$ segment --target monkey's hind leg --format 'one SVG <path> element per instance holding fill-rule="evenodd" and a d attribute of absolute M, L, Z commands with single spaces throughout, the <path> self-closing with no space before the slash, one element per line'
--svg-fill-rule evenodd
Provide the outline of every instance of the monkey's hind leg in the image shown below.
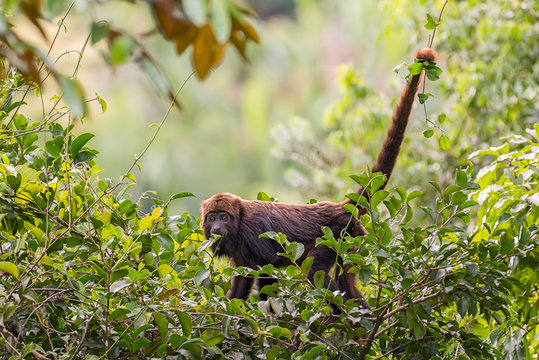
<path fill-rule="evenodd" d="M 343 265 L 343 261 L 342 258 L 339 258 L 338 263 L 335 270 L 335 278 L 334 280 L 338 288 L 343 294 L 344 301 L 351 299 L 359 300 L 359 305 L 361 308 L 370 310 L 370 307 L 366 301 L 363 295 L 357 287 L 357 275 L 350 273 L 351 265 Z"/>
<path fill-rule="evenodd" d="M 228 295 L 228 299 L 239 298 L 245 300 L 247 300 L 253 284 L 255 278 L 251 277 L 235 276 L 232 279 L 232 287 Z"/>
<path fill-rule="evenodd" d="M 275 283 L 278 281 L 277 279 L 269 277 L 259 277 L 258 280 L 259 291 L 261 291 L 263 287 L 274 284 Z M 259 296 L 261 300 L 265 301 L 266 300 L 268 299 L 268 294 L 262 293 L 260 292 Z"/>

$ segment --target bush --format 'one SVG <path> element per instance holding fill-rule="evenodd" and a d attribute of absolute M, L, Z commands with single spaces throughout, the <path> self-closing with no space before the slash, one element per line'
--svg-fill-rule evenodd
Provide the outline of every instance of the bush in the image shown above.
<path fill-rule="evenodd" d="M 411 225 L 413 202 L 423 192 L 400 189 L 376 191 L 380 179 L 378 174 L 352 177 L 372 194 L 362 220 L 369 232 L 367 236 L 339 239 L 327 229 L 319 244 L 335 248 L 358 273 L 362 290 L 372 308 L 372 319 L 365 315 L 353 300 L 343 303 L 342 297 L 306 280 L 310 261 L 283 269 L 266 266 L 260 269 L 230 268 L 207 252 L 212 240 L 204 240 L 193 214 L 169 215 L 169 203 L 193 194 L 183 192 L 164 200 L 147 195 L 155 204 L 149 213 L 142 212 L 141 202 L 129 196 L 135 177 L 128 171 L 118 183 L 99 178 L 97 152 L 89 147 L 93 134 L 73 134 L 73 124 L 59 125 L 69 113 L 52 106 L 50 118 L 32 123 L 24 114 L 25 103 L 15 100 L 17 93 L 28 88 L 20 77 L 14 75 L 5 79 L 1 87 L 0 232 L 0 357 L 8 359 L 37 358 L 141 358 L 160 357 L 266 359 L 357 358 L 530 358 L 538 345 L 538 304 L 537 291 L 538 246 L 538 126 L 526 136 L 509 136 L 503 146 L 472 154 L 471 159 L 490 157 L 494 160 L 474 177 L 472 163 L 465 169 L 457 169 L 454 183 L 444 188 L 432 183 L 437 194 L 436 207 L 419 209 L 431 219 L 425 226 Z M 248 301 L 226 299 L 231 274 L 268 275 L 281 279 L 281 283 L 260 289 L 271 297 L 261 302 L 255 292 Z M 297 260 L 302 250 L 278 234 L 266 234 L 282 244 L 284 255 Z M 342 308 L 340 315 L 332 315 L 330 302 Z M 347 253 L 351 245 L 358 249 Z"/>

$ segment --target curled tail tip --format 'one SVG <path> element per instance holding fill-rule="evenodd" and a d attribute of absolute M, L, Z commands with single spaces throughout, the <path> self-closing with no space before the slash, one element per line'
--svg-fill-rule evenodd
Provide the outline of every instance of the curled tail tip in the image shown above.
<path fill-rule="evenodd" d="M 425 48 L 418 50 L 414 55 L 415 58 L 419 60 L 425 60 L 429 61 L 434 62 L 436 61 L 438 57 L 436 53 L 433 49 L 429 48 Z"/>

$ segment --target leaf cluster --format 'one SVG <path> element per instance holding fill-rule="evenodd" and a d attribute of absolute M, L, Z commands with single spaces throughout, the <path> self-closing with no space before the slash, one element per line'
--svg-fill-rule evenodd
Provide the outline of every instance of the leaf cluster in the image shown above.
<path fill-rule="evenodd" d="M 324 289 L 324 273 L 316 273 L 312 283 L 306 278 L 314 259 L 303 259 L 303 247 L 274 232 L 263 235 L 281 244 L 282 253 L 292 264 L 282 270 L 269 265 L 258 269 L 232 268 L 209 252 L 213 239 L 203 239 L 197 218 L 190 213 L 170 214 L 170 202 L 194 195 L 184 191 L 164 200 L 149 191 L 137 200 L 130 193 L 137 180 L 131 172 L 140 157 L 119 180 L 101 179 L 96 150 L 91 148 L 93 133 L 76 134 L 69 115 L 78 113 L 77 102 L 86 100 L 63 87 L 64 94 L 54 97 L 47 116 L 35 121 L 25 115 L 30 89 L 40 90 L 19 72 L 9 70 L 1 82 L 0 97 L 0 359 L 55 358 L 158 358 L 319 359 L 412 358 L 419 359 L 466 358 L 481 359 L 508 358 L 527 359 L 537 353 L 539 313 L 537 292 L 539 260 L 538 129 L 537 125 L 526 134 L 507 137 L 503 145 L 471 154 L 471 160 L 489 165 L 475 169 L 473 164 L 456 169 L 454 178 L 448 186 L 432 182 L 432 190 L 379 189 L 385 180 L 381 174 L 366 173 L 351 177 L 366 193 L 349 195 L 356 205 L 347 207 L 351 217 L 364 211 L 361 220 L 368 233 L 359 237 L 333 233 L 326 227 L 316 246 L 329 246 L 343 259 L 342 266 L 357 274 L 362 291 L 372 310 L 368 313 L 353 300 L 344 301 L 342 294 Z M 387 106 L 371 107 L 364 100 L 372 95 L 370 89 L 361 85 L 350 70 L 343 73 L 347 101 L 337 104 L 328 115 L 328 122 L 349 126 L 357 120 L 356 114 L 375 115 L 370 125 L 382 131 L 379 119 L 387 112 Z M 226 298 L 233 275 L 276 278 L 279 282 L 256 290 L 247 301 Z M 94 41 L 119 39 L 111 27 L 96 25 Z M 110 59 L 122 59 L 127 40 L 119 40 L 117 50 L 111 50 Z M 330 139 L 338 146 L 350 146 L 348 135 L 341 132 Z M 196 17 L 192 2 L 182 1 L 185 12 Z M 415 206 L 431 193 L 433 206 Z M 339 264 L 328 274 L 333 278 L 343 270 Z M 274 201 L 272 197 L 260 192 L 259 200 Z M 414 221 L 419 215 L 426 219 L 421 226 Z M 143 206 L 143 199 L 151 202 L 150 208 Z M 103 110 L 107 104 L 97 96 Z M 260 294 L 270 296 L 261 302 Z"/>
<path fill-rule="evenodd" d="M 372 311 L 368 313 L 352 300 L 344 302 L 342 294 L 324 289 L 324 273 L 317 272 L 312 283 L 306 278 L 314 259 L 303 259 L 303 246 L 288 242 L 283 234 L 270 233 L 263 235 L 279 242 L 292 265 L 282 269 L 267 265 L 259 269 L 231 268 L 213 257 L 208 250 L 213 240 L 202 237 L 196 217 L 186 212 L 178 216 L 167 212 L 171 201 L 193 195 L 184 191 L 164 201 L 149 193 L 144 196 L 154 203 L 149 211 L 129 195 L 135 177 L 129 172 L 116 183 L 109 179 L 100 179 L 95 149 L 90 148 L 92 133 L 74 134 L 72 125 L 65 127 L 56 122 L 32 122 L 8 99 L 17 89 L 3 90 L 2 137 L 0 148 L 0 351 L 13 359 L 34 357 L 117 358 L 181 356 L 194 359 L 231 357 L 248 359 L 263 356 L 272 359 L 411 357 L 427 359 L 449 357 L 486 359 L 530 354 L 537 331 L 538 206 L 537 201 L 537 138 L 512 136 L 506 146 L 475 153 L 472 157 L 495 156 L 492 164 L 473 176 L 473 166 L 457 170 L 454 183 L 444 188 L 433 182 L 437 206 L 417 210 L 411 205 L 424 194 L 420 191 L 378 190 L 384 179 L 380 174 L 363 174 L 351 178 L 366 190 L 365 196 L 348 195 L 367 213 L 360 218 L 369 234 L 355 238 L 325 229 L 316 246 L 329 246 L 343 259 L 343 265 L 356 274 Z M 279 282 L 259 289 L 247 301 L 225 298 L 233 275 L 276 278 Z M 424 227 L 413 225 L 416 210 L 425 214 L 431 221 Z M 344 269 L 337 266 L 330 275 L 334 276 Z M 351 216 L 358 216 L 357 207 L 351 207 Z M 260 301 L 259 294 L 269 295 L 268 300 Z M 275 200 L 262 192 L 260 199 Z"/>
<path fill-rule="evenodd" d="M 19 74 L 36 85 L 41 85 L 48 75 L 52 75 L 60 86 L 73 114 L 83 118 L 87 112 L 84 89 L 75 78 L 75 74 L 67 75 L 59 71 L 51 57 L 51 50 L 61 29 L 67 29 L 65 20 L 73 8 L 73 3 L 69 4 L 64 1 L 48 1 L 6 1 L 0 13 L 0 80 L 6 79 L 11 68 L 16 68 Z M 242 57 L 247 60 L 247 45 L 248 41 L 259 42 L 259 35 L 248 19 L 253 13 L 247 8 L 241 6 L 230 0 L 185 0 L 181 1 L 169 0 L 151 0 L 149 10 L 154 19 L 156 30 L 166 39 L 174 43 L 178 54 L 182 54 L 189 46 L 193 47 L 192 61 L 195 72 L 199 79 L 205 79 L 209 74 L 211 69 L 220 63 L 229 44 L 235 47 Z M 77 51 L 80 61 L 87 45 L 97 46 L 101 41 L 106 41 L 106 48 L 99 50 L 102 57 L 109 66 L 114 67 L 135 62 L 147 74 L 160 93 L 164 94 L 180 108 L 180 104 L 165 73 L 159 62 L 146 47 L 141 36 L 136 35 L 139 29 L 123 29 L 116 26 L 112 20 L 101 19 L 96 17 L 91 22 L 86 41 L 81 50 Z M 49 47 L 48 50 L 32 45 L 25 36 L 19 35 L 13 25 L 13 19 L 18 20 L 22 16 L 31 23 Z M 43 21 L 52 21 L 62 13 L 56 35 L 51 39 L 42 25 Z M 90 6 L 104 6 L 97 3 Z"/>

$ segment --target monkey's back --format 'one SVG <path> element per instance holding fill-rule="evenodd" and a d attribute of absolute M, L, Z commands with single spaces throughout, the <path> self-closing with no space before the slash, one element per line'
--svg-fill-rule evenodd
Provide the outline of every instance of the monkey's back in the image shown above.
<path fill-rule="evenodd" d="M 315 239 L 323 236 L 322 227 L 327 227 L 331 229 L 335 237 L 341 236 L 343 231 L 353 236 L 364 234 L 364 230 L 358 221 L 338 203 L 328 202 L 323 202 L 312 204 L 288 204 L 258 201 L 249 201 L 243 200 L 240 213 L 241 225 L 238 234 L 241 238 L 245 255 L 258 264 L 265 258 L 265 262 L 278 266 L 286 265 L 288 261 L 276 254 L 283 251 L 282 246 L 272 239 L 258 238 L 262 233 L 273 232 L 281 233 L 287 236 L 288 241 L 302 243 L 305 247 L 305 256 L 315 245 Z"/>

